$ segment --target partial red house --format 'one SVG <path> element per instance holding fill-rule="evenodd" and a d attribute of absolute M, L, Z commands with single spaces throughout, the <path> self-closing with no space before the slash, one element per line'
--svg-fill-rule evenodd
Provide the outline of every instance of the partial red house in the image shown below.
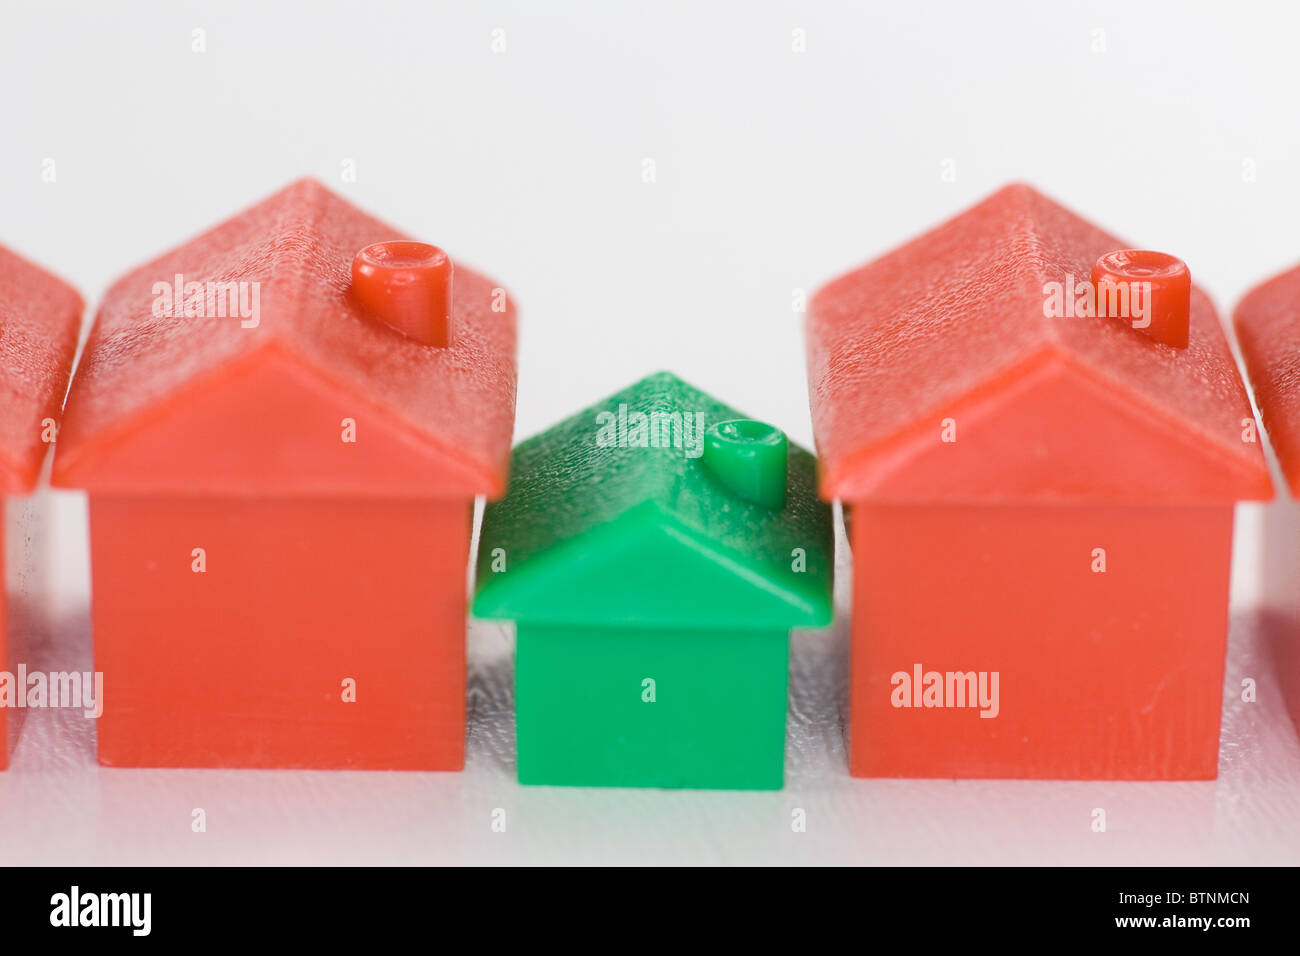
<path fill-rule="evenodd" d="M 1146 779 L 1211 778 L 1216 776 L 1234 502 L 1272 496 L 1247 394 L 1212 305 L 1178 260 L 1155 253 L 1116 253 L 1130 246 L 1025 185 L 1011 185 L 944 224 L 822 288 L 810 303 L 808 371 L 822 495 L 847 507 L 854 567 L 851 682 L 850 769 L 859 776 Z M 1108 308 L 1088 317 L 1082 292 L 1094 275 L 1117 269 L 1135 283 L 1132 314 Z M 1135 307 L 1145 280 L 1147 309 Z"/>
<path fill-rule="evenodd" d="M 0 528 L 4 528 L 4 499 L 34 491 L 49 447 L 56 438 L 63 400 L 72 368 L 84 305 L 80 295 L 70 285 L 7 249 L 0 247 L 0 384 L 3 395 L 0 416 Z M 26 688 L 17 683 L 18 660 L 9 637 L 5 548 L 0 546 L 0 661 L 6 674 L 0 693 L 0 769 L 5 769 L 22 710 L 16 708 L 18 695 L 26 695 Z"/>
<path fill-rule="evenodd" d="M 1242 299 L 1234 312 L 1234 323 L 1243 357 L 1264 425 L 1267 430 L 1284 475 L 1294 496 L 1300 498 L 1300 270 L 1299 266 L 1258 285 Z"/>
<path fill-rule="evenodd" d="M 474 498 L 504 492 L 513 425 L 516 379 L 515 311 L 500 286 L 358 209 L 314 180 L 302 180 L 124 277 L 105 296 L 72 385 L 54 468 L 55 483 L 89 491 L 95 667 L 104 673 L 104 712 L 99 725 L 99 762 L 112 766 L 174 766 L 456 769 L 463 767 L 467 570 Z"/>
<path fill-rule="evenodd" d="M 1300 265 L 1262 283 L 1246 294 L 1235 309 L 1234 323 L 1241 351 L 1260 413 L 1293 500 L 1300 499 Z M 1300 580 L 1296 576 L 1300 561 L 1300 511 L 1294 500 L 1272 513 L 1263 538 L 1262 573 L 1266 582 L 1265 607 L 1256 624 L 1271 653 L 1293 723 L 1300 729 Z"/>

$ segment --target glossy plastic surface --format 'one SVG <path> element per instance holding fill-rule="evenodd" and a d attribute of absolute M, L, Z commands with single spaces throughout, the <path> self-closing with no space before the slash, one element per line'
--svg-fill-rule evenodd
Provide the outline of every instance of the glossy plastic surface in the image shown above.
<path fill-rule="evenodd" d="M 747 420 L 718 423 L 706 431 L 702 460 L 712 474 L 739 497 L 777 509 L 784 506 L 788 450 L 787 438 L 782 431 L 764 423 Z"/>
<path fill-rule="evenodd" d="M 1226 639 L 1233 512 L 1230 506 L 1181 507 L 868 505 L 854 507 L 853 543 L 854 570 L 849 769 L 856 776 L 1075 779 L 1211 779 L 1216 775 Z M 926 685 L 929 674 L 940 674 L 942 685 L 932 697 Z M 982 703 L 976 699 L 981 679 L 988 691 Z"/>
<path fill-rule="evenodd" d="M 95 669 L 105 674 L 105 706 L 98 723 L 98 761 L 107 766 L 458 770 L 463 766 L 465 689 L 465 568 L 470 532 L 469 503 L 198 497 L 145 498 L 100 496 L 90 498 Z"/>
<path fill-rule="evenodd" d="M 1173 256 L 1150 250 L 1120 250 L 1101 256 L 1093 266 L 1091 278 L 1095 291 L 1098 314 L 1129 321 L 1131 325 L 1156 341 L 1178 348 L 1186 348 L 1189 337 L 1191 282 L 1190 273 L 1185 263 Z M 1127 293 L 1136 293 L 1125 302 Z"/>
<path fill-rule="evenodd" d="M 816 498 L 813 458 L 767 426 L 758 431 L 765 474 L 778 446 L 784 451 L 784 502 L 770 506 L 738 491 L 706 464 L 705 435 L 713 425 L 745 419 L 743 415 L 666 373 L 661 372 L 585 410 L 516 448 L 509 494 L 486 510 L 480 542 L 475 616 L 518 621 L 516 689 L 520 781 L 530 783 L 642 786 L 769 788 L 781 786 L 789 628 L 830 622 L 833 550 L 829 509 Z M 672 422 L 689 423 L 684 434 Z"/>
<path fill-rule="evenodd" d="M 445 347 L 449 340 L 453 267 L 445 252 L 431 245 L 407 241 L 390 241 L 369 245 L 357 253 L 352 265 L 352 290 L 358 300 L 380 320 L 425 345 Z"/>
<path fill-rule="evenodd" d="M 620 633 L 601 628 L 520 624 L 516 633 L 515 694 L 518 780 L 525 784 L 735 789 L 780 789 L 783 782 L 789 641 L 787 632 L 629 629 Z"/>

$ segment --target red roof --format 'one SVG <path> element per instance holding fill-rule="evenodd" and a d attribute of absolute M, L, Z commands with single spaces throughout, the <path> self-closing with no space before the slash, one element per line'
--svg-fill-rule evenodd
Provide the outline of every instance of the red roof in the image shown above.
<path fill-rule="evenodd" d="M 70 285 L 0 246 L 0 366 L 3 370 L 3 411 L 0 415 L 0 492 L 11 494 L 27 492 L 35 487 L 48 446 L 46 420 L 58 421 L 75 353 L 84 305 L 80 296 Z"/>
<path fill-rule="evenodd" d="M 494 282 L 456 263 L 453 271 L 449 346 L 437 348 L 409 338 L 369 313 L 350 291 L 352 262 L 357 251 L 376 242 L 408 238 L 310 179 L 300 181 L 118 280 L 105 295 L 70 391 L 53 477 L 58 484 L 125 493 L 291 493 L 447 496 L 498 495 L 504 491 L 513 426 L 517 375 L 515 310 Z M 178 274 L 187 282 L 246 282 L 248 304 L 257 289 L 260 317 L 174 317 L 155 305 Z M 355 421 L 355 443 L 342 440 L 344 419 Z"/>
<path fill-rule="evenodd" d="M 1254 288 L 1239 303 L 1234 316 L 1240 346 L 1263 420 L 1293 494 L 1300 498 L 1300 270 L 1299 266 Z"/>
<path fill-rule="evenodd" d="M 1271 487 L 1259 443 L 1249 441 L 1254 419 L 1244 386 L 1211 302 L 1199 288 L 1192 288 L 1189 345 L 1182 349 L 1157 342 L 1116 319 L 1047 317 L 1047 283 L 1088 280 L 1095 261 L 1104 253 L 1131 247 L 1025 185 L 1010 185 L 945 224 L 823 287 L 811 301 L 808 323 L 810 393 L 824 497 L 857 500 L 1057 500 L 1199 502 L 1271 497 Z"/>

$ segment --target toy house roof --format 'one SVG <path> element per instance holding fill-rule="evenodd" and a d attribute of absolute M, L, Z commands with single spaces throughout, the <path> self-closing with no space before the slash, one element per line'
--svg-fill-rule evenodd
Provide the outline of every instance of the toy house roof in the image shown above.
<path fill-rule="evenodd" d="M 1188 346 L 1182 349 L 1156 342 L 1117 318 L 1055 317 L 1048 292 L 1072 279 L 1087 282 L 1098 257 L 1129 246 L 1024 184 L 1003 188 L 976 206 L 819 290 L 809 305 L 807 358 L 814 431 L 821 462 L 821 494 L 845 500 L 1216 502 L 1272 496 L 1246 392 L 1212 303 L 1200 289 L 1192 287 Z"/>
<path fill-rule="evenodd" d="M 48 272 L 0 246 L 0 367 L 3 371 L 3 410 L 0 414 L 0 493 L 20 494 L 34 489 L 54 431 L 46 423 L 58 421 L 75 353 L 84 305 L 76 290 Z"/>
<path fill-rule="evenodd" d="M 1260 412 L 1285 476 L 1294 496 L 1300 497 L 1300 265 L 1252 289 L 1238 305 L 1234 317 L 1239 343 Z"/>
<path fill-rule="evenodd" d="M 635 416 L 689 416 L 699 430 L 746 417 L 667 372 L 647 378 L 520 444 L 514 452 L 508 495 L 486 509 L 480 540 L 475 615 L 488 618 L 513 618 L 530 622 L 733 630 L 820 626 L 830 622 L 833 549 L 829 508 L 816 497 L 814 458 L 793 444 L 788 447 L 785 506 L 775 508 L 738 496 L 722 484 L 693 451 L 692 433 L 684 433 L 680 446 L 670 439 L 668 427 L 639 443 Z M 796 548 L 805 556 L 798 571 Z"/>
<path fill-rule="evenodd" d="M 516 374 L 514 309 L 494 282 L 460 265 L 454 266 L 449 320 L 453 337 L 446 347 L 428 346 L 376 319 L 351 292 L 353 256 L 369 244 L 407 238 L 309 178 L 294 184 L 121 278 L 104 297 L 71 388 L 54 468 L 55 483 L 121 493 L 264 493 L 450 496 L 497 495 L 504 489 L 514 417 Z M 244 297 L 191 298 L 189 282 L 197 291 L 218 283 Z M 185 302 L 195 302 L 200 317 L 177 316 Z"/>

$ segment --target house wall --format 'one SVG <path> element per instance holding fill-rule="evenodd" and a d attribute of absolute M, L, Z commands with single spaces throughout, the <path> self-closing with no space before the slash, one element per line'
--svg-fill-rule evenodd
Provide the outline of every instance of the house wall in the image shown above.
<path fill-rule="evenodd" d="M 777 789 L 782 786 L 786 723 L 789 640 L 784 632 L 657 630 L 613 625 L 603 629 L 520 623 L 517 629 L 515 684 L 518 769 L 520 783 L 557 785 Z"/>
<path fill-rule="evenodd" d="M 1231 507 L 953 506 L 866 506 L 853 509 L 854 602 L 852 626 L 850 772 L 859 776 L 1205 779 L 1215 775 L 1224 669 L 1233 511 Z M 998 673 L 996 716 L 980 717 L 980 706 L 952 706 L 966 683 L 945 675 L 984 672 L 991 699 L 992 673 Z M 923 672 L 944 674 L 944 692 L 929 699 L 944 706 L 901 706 L 918 663 Z"/>
<path fill-rule="evenodd" d="M 471 514 L 469 503 L 374 499 L 142 498 L 90 496 L 94 666 L 104 674 L 104 712 L 99 725 L 99 761 L 110 766 L 174 766 L 459 769 L 463 766 L 466 580 Z M 355 702 L 345 701 L 345 680 L 355 681 Z"/>
<path fill-rule="evenodd" d="M 8 639 L 8 633 L 10 629 L 7 573 L 8 563 L 6 552 L 10 544 L 7 529 L 7 512 L 5 499 L 0 495 L 0 533 L 4 533 L 4 541 L 0 542 L 0 667 L 12 674 L 16 671 Z M 0 706 L 0 770 L 7 769 L 9 762 L 9 753 L 16 741 L 16 721 L 10 721 L 7 708 Z"/>

